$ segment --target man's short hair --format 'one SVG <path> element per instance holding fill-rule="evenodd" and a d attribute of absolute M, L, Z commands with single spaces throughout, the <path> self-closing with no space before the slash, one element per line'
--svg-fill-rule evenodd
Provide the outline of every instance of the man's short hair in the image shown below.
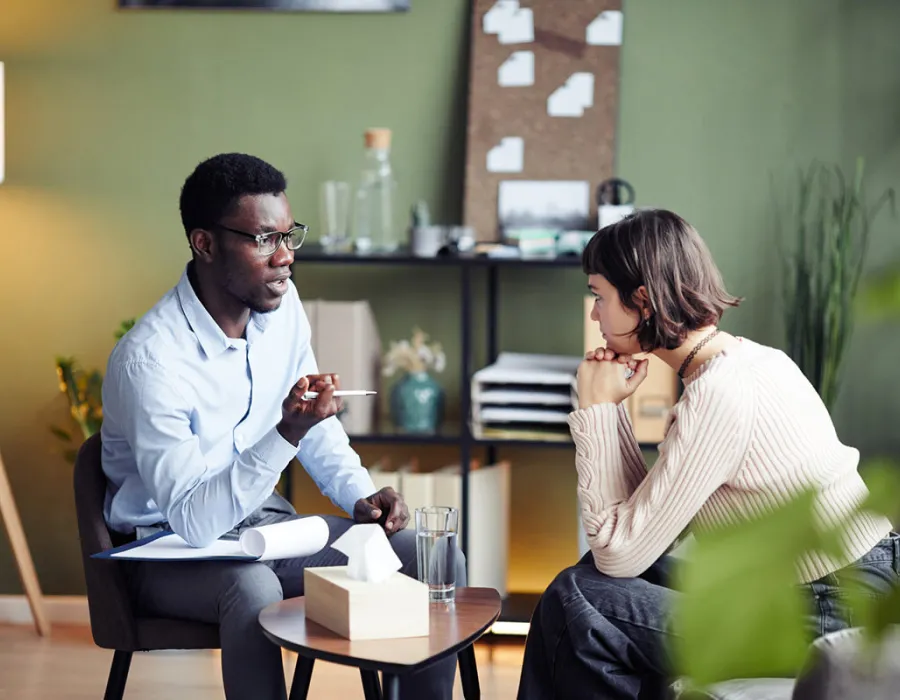
<path fill-rule="evenodd" d="M 641 310 L 636 297 L 639 287 L 645 286 L 649 299 L 650 310 L 649 319 L 641 317 L 636 330 L 638 342 L 646 353 L 660 348 L 675 349 L 681 345 L 689 332 L 718 323 L 727 307 L 736 307 L 743 300 L 726 292 L 720 273 L 706 244 L 694 228 L 671 210 L 647 209 L 638 211 L 598 231 L 589 242 L 582 255 L 582 266 L 585 273 L 603 275 L 617 290 L 624 307 L 637 311 Z"/>
<path fill-rule="evenodd" d="M 214 156 L 200 163 L 186 180 L 182 188 L 180 198 L 180 213 L 186 236 L 194 229 L 210 229 L 235 209 L 240 198 L 245 195 L 280 194 L 286 190 L 287 184 L 284 174 L 268 163 L 254 156 L 240 153 L 226 153 Z"/>

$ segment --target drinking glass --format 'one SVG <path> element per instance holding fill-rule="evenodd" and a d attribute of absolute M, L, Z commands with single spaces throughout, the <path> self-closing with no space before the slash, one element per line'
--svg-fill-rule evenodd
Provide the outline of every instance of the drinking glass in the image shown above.
<path fill-rule="evenodd" d="M 428 585 L 430 601 L 449 603 L 455 600 L 457 553 L 457 541 L 459 514 L 457 508 L 433 506 L 415 509 L 415 518 L 418 579 Z"/>
<path fill-rule="evenodd" d="M 326 181 L 321 184 L 320 195 L 320 215 L 322 234 L 320 241 L 324 249 L 329 252 L 347 252 L 352 248 L 349 230 L 350 200 L 350 186 L 347 182 L 333 181 Z"/>

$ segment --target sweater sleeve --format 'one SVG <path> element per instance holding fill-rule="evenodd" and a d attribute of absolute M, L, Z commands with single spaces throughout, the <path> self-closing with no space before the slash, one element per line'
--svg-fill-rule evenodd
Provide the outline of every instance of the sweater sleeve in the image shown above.
<path fill-rule="evenodd" d="M 691 521 L 712 493 L 732 477 L 740 465 L 749 429 L 750 399 L 742 397 L 737 387 L 701 394 L 697 391 L 687 392 L 673 410 L 674 420 L 663 443 L 656 463 L 634 490 L 630 490 L 622 452 L 626 450 L 615 404 L 599 404 L 570 413 L 568 420 L 576 447 L 576 466 L 583 524 L 597 569 L 612 577 L 637 577 L 658 559 Z"/>
<path fill-rule="evenodd" d="M 647 467 L 644 457 L 634 433 L 632 424 L 623 402 L 618 405 L 617 411 L 618 437 L 621 450 L 621 466 L 629 497 L 643 480 L 647 473 Z"/>

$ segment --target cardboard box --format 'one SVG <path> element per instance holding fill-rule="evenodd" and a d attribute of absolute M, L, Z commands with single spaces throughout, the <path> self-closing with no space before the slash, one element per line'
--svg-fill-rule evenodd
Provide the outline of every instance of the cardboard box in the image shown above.
<path fill-rule="evenodd" d="M 346 389 L 381 390 L 381 342 L 374 316 L 367 301 L 341 301 L 311 300 L 303 303 L 312 331 L 311 344 L 320 371 L 339 374 L 342 387 Z M 378 419 L 380 397 L 349 397 L 344 400 L 345 410 L 338 417 L 349 435 L 360 435 L 374 432 Z"/>
<path fill-rule="evenodd" d="M 631 419 L 633 430 L 638 443 L 658 443 L 663 440 L 668 415 L 678 399 L 678 381 L 676 372 L 664 362 L 654 355 L 641 354 L 636 357 L 649 359 L 648 376 L 626 403 L 626 408 Z M 597 322 L 590 319 L 590 314 L 594 303 L 593 296 L 586 296 L 584 300 L 584 351 L 592 350 L 606 345 Z"/>
<path fill-rule="evenodd" d="M 429 594 L 427 585 L 397 571 L 384 582 L 372 583 L 349 578 L 346 566 L 331 567 L 313 567 L 304 569 L 304 593 L 307 618 L 350 640 L 386 639 L 429 636 Z"/>

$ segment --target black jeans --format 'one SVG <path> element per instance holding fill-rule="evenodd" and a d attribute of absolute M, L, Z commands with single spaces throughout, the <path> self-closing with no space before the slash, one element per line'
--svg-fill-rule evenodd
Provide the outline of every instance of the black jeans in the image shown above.
<path fill-rule="evenodd" d="M 570 700 L 630 700 L 662 697 L 670 680 L 669 635 L 668 611 L 679 593 L 668 586 L 674 560 L 664 556 L 638 578 L 613 578 L 598 572 L 589 551 L 579 563 L 561 572 L 544 592 L 533 615 L 527 640 L 517 700 L 549 700 L 555 698 Z M 802 587 L 810 599 L 810 638 L 854 625 L 854 620 L 842 593 L 852 580 L 874 595 L 882 595 L 900 580 L 900 536 L 893 534 L 883 540 L 859 560 L 841 570 Z"/>

